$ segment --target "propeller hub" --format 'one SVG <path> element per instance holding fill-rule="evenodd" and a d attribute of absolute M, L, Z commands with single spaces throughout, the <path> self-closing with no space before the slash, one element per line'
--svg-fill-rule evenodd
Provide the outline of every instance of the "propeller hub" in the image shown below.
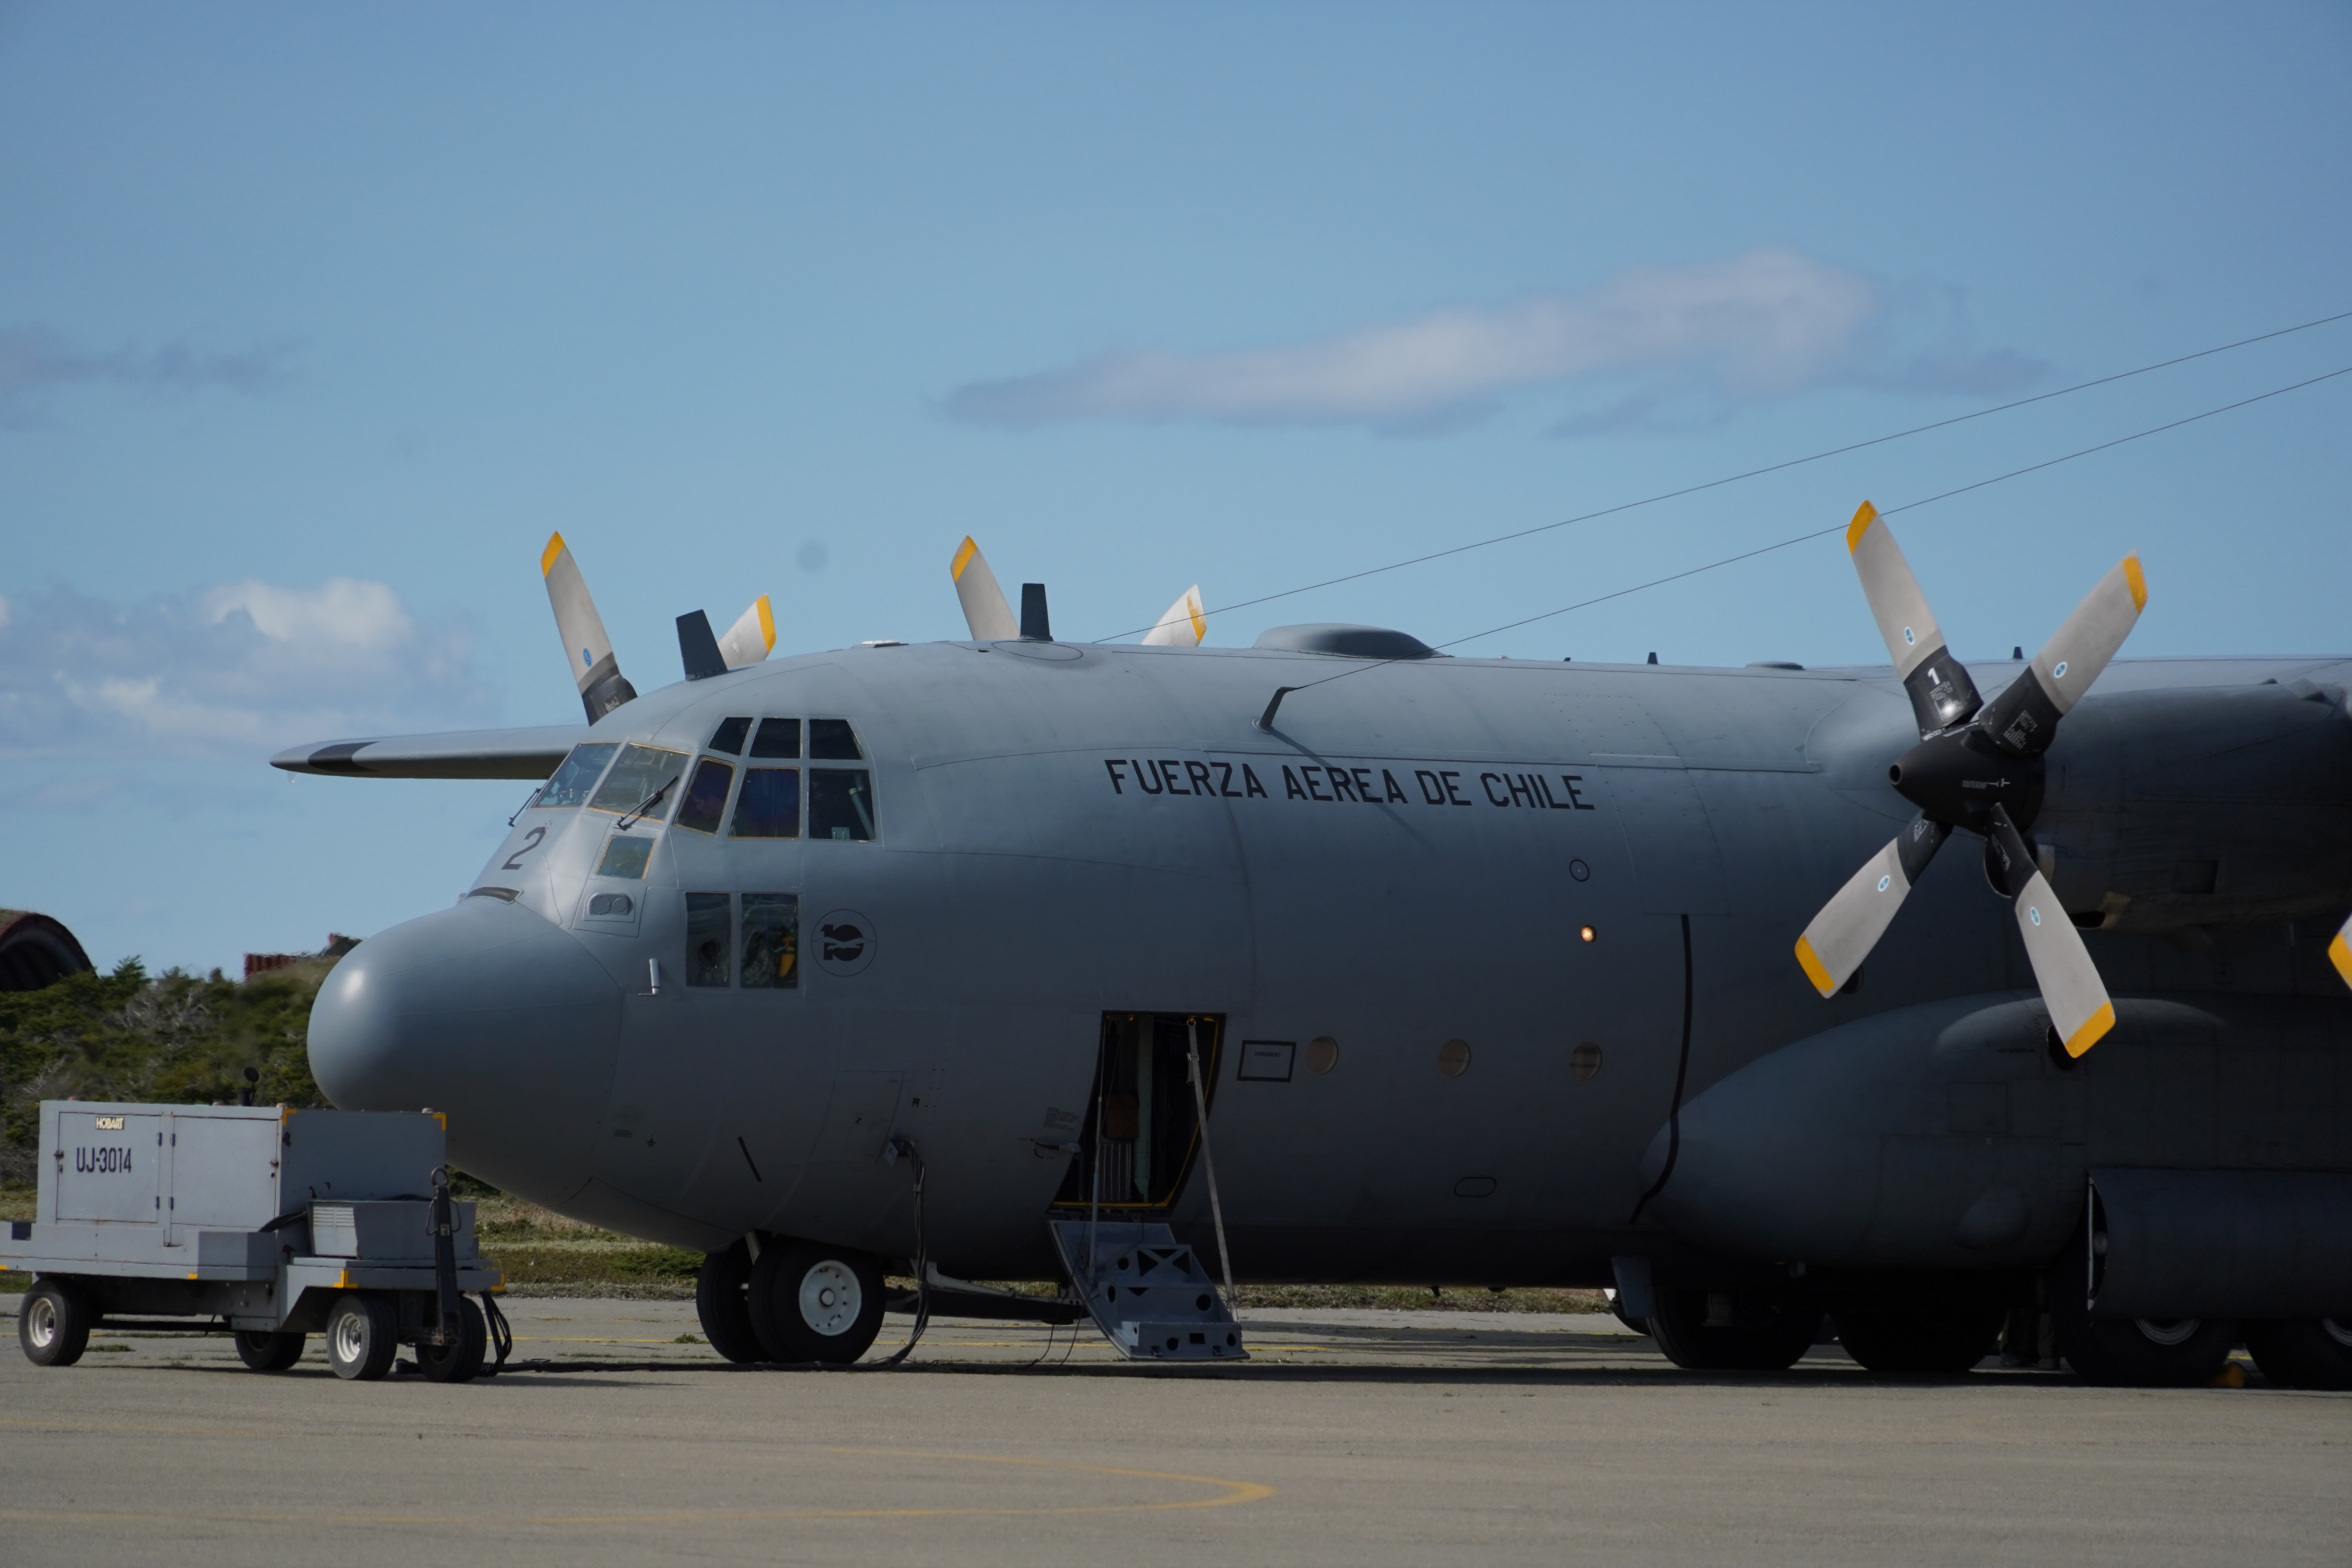
<path fill-rule="evenodd" d="M 1895 789 L 1928 816 L 1945 824 L 1982 833 L 1994 807 L 2002 807 L 2021 827 L 2032 825 L 2043 796 L 2046 771 L 2042 758 L 2003 752 L 1976 727 L 1970 727 L 1929 737 L 1904 753 L 1889 769 L 1889 780 Z"/>

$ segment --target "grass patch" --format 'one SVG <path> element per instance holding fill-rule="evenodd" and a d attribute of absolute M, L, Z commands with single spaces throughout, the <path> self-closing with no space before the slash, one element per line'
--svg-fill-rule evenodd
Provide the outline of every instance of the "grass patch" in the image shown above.
<path fill-rule="evenodd" d="M 509 1293 L 516 1296 L 692 1300 L 701 1253 L 656 1245 L 578 1221 L 474 1182 L 466 1195 L 477 1203 L 477 1236 L 484 1257 L 506 1274 Z M 1304 1286 L 1244 1285 L 1238 1289 L 1242 1308 L 1353 1309 L 1568 1313 L 1609 1312 L 1608 1300 L 1597 1289 L 1443 1288 L 1435 1294 L 1426 1286 L 1307 1285 Z M 36 1190 L 30 1184 L 0 1184 L 0 1218 L 32 1218 Z M 0 1273 L 0 1292 L 21 1292 L 30 1287 L 30 1275 L 13 1270 Z M 1055 1286 L 1034 1282 L 991 1282 L 1028 1294 L 1054 1295 Z M 912 1281 L 893 1279 L 893 1289 L 908 1288 Z M 690 1334 L 673 1342 L 700 1342 Z"/>

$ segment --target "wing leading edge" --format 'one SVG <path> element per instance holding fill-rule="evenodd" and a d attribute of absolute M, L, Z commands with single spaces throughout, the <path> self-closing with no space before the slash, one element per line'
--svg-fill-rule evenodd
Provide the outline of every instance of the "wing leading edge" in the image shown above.
<path fill-rule="evenodd" d="M 572 747 L 589 733 L 584 723 L 353 739 L 300 745 L 278 752 L 270 759 L 271 765 L 289 773 L 399 778 L 545 780 Z"/>

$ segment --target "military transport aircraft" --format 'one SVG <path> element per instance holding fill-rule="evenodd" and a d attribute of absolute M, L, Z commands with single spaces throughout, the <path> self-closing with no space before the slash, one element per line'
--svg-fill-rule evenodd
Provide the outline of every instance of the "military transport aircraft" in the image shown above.
<path fill-rule="evenodd" d="M 709 1254 L 700 1301 L 712 1344 L 733 1358 L 852 1362 L 876 1337 L 886 1264 L 939 1284 L 1061 1276 L 1050 1220 L 1161 1220 L 1251 1280 L 1601 1286 L 1685 1367 L 1777 1369 L 1815 1341 L 1825 1311 L 1865 1367 L 1929 1373 L 1974 1365 L 2009 1310 L 2043 1312 L 2079 1373 L 2116 1384 L 2205 1381 L 2241 1339 L 2277 1382 L 2352 1386 L 2352 955 L 2336 926 L 2352 902 L 2352 660 L 2112 658 L 2147 598 L 2138 562 L 2126 557 L 2032 659 L 1956 661 L 1887 526 L 1865 505 L 1847 542 L 1893 668 L 1699 668 L 1442 658 L 1406 632 L 1336 624 L 1275 627 L 1246 648 L 1210 648 L 1197 586 L 1136 647 L 1056 641 L 1041 585 L 1025 584 L 1018 618 L 971 540 L 950 563 L 971 641 L 866 646 L 777 659 L 764 598 L 721 640 L 698 611 L 678 623 L 686 680 L 641 696 L 626 682 L 560 536 L 541 562 L 588 724 L 310 744 L 273 759 L 297 773 L 535 780 L 509 833 L 456 905 L 372 937 L 331 976 L 311 1018 L 312 1069 L 340 1107 L 441 1110 L 462 1166 L 562 1213 Z"/>

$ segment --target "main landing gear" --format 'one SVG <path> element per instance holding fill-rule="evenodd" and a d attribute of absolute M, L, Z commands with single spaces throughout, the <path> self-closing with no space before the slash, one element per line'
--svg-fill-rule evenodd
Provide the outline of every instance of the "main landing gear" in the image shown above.
<path fill-rule="evenodd" d="M 1729 1371 L 1780 1371 L 1793 1365 L 1813 1343 L 1823 1317 L 1822 1308 L 1788 1298 L 1723 1291 L 1671 1289 L 1656 1290 L 1648 1329 L 1660 1350 L 1676 1365 L 1688 1370 Z"/>
<path fill-rule="evenodd" d="M 2352 1320 L 2327 1319 L 2294 1321 L 2249 1321 L 2243 1324 L 2244 1342 L 2258 1368 L 2272 1384 L 2289 1388 L 2339 1391 L 2352 1388 Z"/>
<path fill-rule="evenodd" d="M 1853 1360 L 1866 1369 L 1877 1373 L 1937 1376 L 1957 1375 L 1971 1370 L 1993 1350 L 2006 1312 L 2000 1305 L 1964 1301 L 1892 1311 L 1852 1312 L 1841 1310 L 1834 1318 L 1840 1343 Z"/>
<path fill-rule="evenodd" d="M 883 1276 L 877 1260 L 862 1252 L 778 1238 L 764 1243 L 755 1262 L 746 1242 L 708 1255 L 698 1279 L 697 1306 L 706 1340 L 730 1361 L 848 1365 L 869 1350 L 880 1329 L 884 1299 Z"/>

